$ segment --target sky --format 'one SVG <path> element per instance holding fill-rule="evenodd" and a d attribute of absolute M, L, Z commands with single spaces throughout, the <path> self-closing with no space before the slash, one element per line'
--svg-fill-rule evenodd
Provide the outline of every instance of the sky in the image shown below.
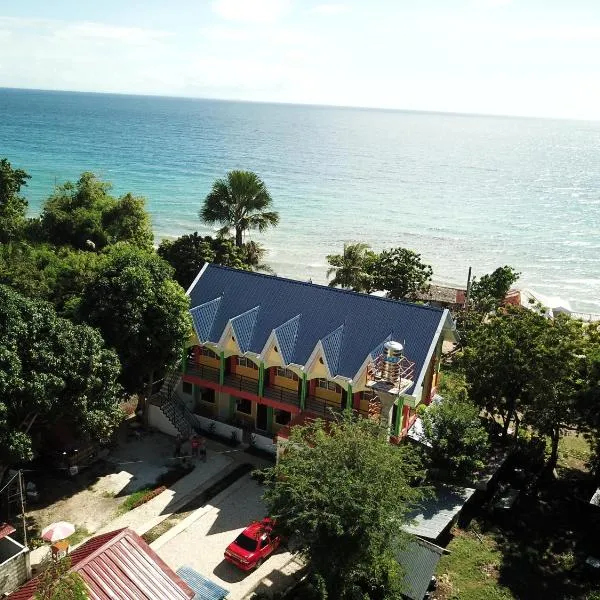
<path fill-rule="evenodd" d="M 600 0 L 339 0 L 157 0 L 0 0 L 0 87 L 11 87 L 143 94 L 457 112 L 589 119 L 600 120 Z"/>

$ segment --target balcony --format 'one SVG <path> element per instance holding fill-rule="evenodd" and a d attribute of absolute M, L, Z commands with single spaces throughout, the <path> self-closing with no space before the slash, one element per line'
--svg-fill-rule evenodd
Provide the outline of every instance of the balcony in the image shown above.
<path fill-rule="evenodd" d="M 291 405 L 300 408 L 300 399 L 298 393 L 290 389 L 275 385 L 264 386 L 263 397 L 278 401 L 282 403 Z"/>
<path fill-rule="evenodd" d="M 225 375 L 223 385 L 236 390 L 247 392 L 251 394 L 258 395 L 258 381 L 259 380 L 240 375 L 230 373 Z"/>
<path fill-rule="evenodd" d="M 305 404 L 305 411 L 323 418 L 331 418 L 335 415 L 343 412 L 343 407 L 336 403 L 314 396 L 310 395 L 306 397 Z"/>
<path fill-rule="evenodd" d="M 186 375 L 190 375 L 206 380 L 216 382 L 218 383 L 220 379 L 220 370 L 216 368 L 201 364 L 196 363 L 192 360 L 188 360 L 186 367 Z"/>

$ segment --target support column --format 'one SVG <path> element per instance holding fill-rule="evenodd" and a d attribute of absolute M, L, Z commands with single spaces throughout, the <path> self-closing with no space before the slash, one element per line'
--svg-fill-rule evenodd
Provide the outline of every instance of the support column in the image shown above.
<path fill-rule="evenodd" d="M 267 430 L 271 435 L 273 432 L 273 425 L 274 411 L 273 407 L 269 406 L 267 408 Z"/>
<path fill-rule="evenodd" d="M 259 376 L 258 391 L 258 395 L 263 397 L 264 393 L 264 364 L 262 361 L 259 366 Z"/>
<path fill-rule="evenodd" d="M 393 426 L 394 436 L 399 437 L 401 428 L 402 420 L 403 402 L 402 398 L 398 398 L 396 408 L 396 415 L 395 422 Z"/>
<path fill-rule="evenodd" d="M 220 366 L 219 381 L 220 385 L 223 385 L 224 381 L 225 371 L 225 354 L 223 350 L 220 354 Z"/>
<path fill-rule="evenodd" d="M 236 400 L 235 398 L 230 396 L 229 403 L 229 418 L 232 419 L 235 417 L 236 407 Z"/>
<path fill-rule="evenodd" d="M 307 377 L 306 373 L 302 373 L 301 391 L 300 402 L 300 406 L 301 410 L 304 410 L 305 406 L 305 402 L 307 393 Z"/>
<path fill-rule="evenodd" d="M 346 409 L 348 409 L 352 410 L 353 408 L 353 401 L 352 384 L 348 382 L 347 392 L 346 405 Z"/>

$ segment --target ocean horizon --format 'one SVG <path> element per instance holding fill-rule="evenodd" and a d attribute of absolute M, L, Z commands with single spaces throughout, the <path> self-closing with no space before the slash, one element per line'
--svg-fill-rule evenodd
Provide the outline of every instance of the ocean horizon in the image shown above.
<path fill-rule="evenodd" d="M 111 182 L 116 196 L 129 192 L 146 197 L 157 239 L 196 231 L 210 235 L 216 228 L 204 226 L 197 214 L 214 180 L 235 168 L 254 170 L 265 180 L 280 214 L 280 226 L 266 233 L 249 235 L 269 248 L 267 261 L 278 275 L 326 283 L 327 255 L 341 252 L 344 242 L 365 241 L 377 250 L 397 246 L 411 247 L 433 266 L 435 282 L 465 285 L 469 266 L 477 277 L 508 263 L 523 274 L 518 286 L 562 297 L 580 312 L 600 313 L 600 122 L 394 110 L 385 108 L 339 107 L 185 98 L 0 88 L 0 155 L 33 176 L 24 192 L 35 215 L 56 184 L 75 179 L 85 170 Z"/>

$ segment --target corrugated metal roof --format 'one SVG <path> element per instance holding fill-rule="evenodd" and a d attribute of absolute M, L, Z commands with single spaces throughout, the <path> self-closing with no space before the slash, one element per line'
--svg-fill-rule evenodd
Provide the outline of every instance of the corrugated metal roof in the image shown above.
<path fill-rule="evenodd" d="M 231 324 L 235 334 L 238 346 L 243 353 L 249 350 L 252 337 L 259 311 L 259 306 L 257 306 L 243 313 L 231 318 Z"/>
<path fill-rule="evenodd" d="M 384 347 L 385 343 L 392 340 L 392 335 L 390 334 L 379 344 L 373 349 L 370 351 L 371 358 L 375 359 L 382 354 Z"/>
<path fill-rule="evenodd" d="M 403 594 L 412 600 L 423 600 L 431 579 L 434 574 L 441 556 L 445 550 L 436 545 L 417 538 L 415 538 L 408 543 L 405 548 L 398 553 L 397 559 L 404 569 L 404 580 Z"/>
<path fill-rule="evenodd" d="M 3 523 L 4 524 L 0 524 L 0 539 L 4 539 L 3 538 L 8 536 L 16 531 L 14 527 L 9 524 Z"/>
<path fill-rule="evenodd" d="M 278 341 L 284 363 L 287 365 L 292 362 L 298 329 L 301 315 L 297 315 L 274 330 Z"/>
<path fill-rule="evenodd" d="M 413 524 L 403 526 L 404 531 L 416 535 L 433 540 L 437 538 L 452 521 L 475 492 L 475 489 L 446 486 L 435 486 L 435 496 L 423 502 L 422 507 L 408 516 L 413 520 Z"/>
<path fill-rule="evenodd" d="M 230 592 L 200 574 L 190 567 L 184 566 L 178 569 L 177 573 L 191 588 L 195 593 L 194 600 L 224 600 Z"/>
<path fill-rule="evenodd" d="M 211 330 L 221 301 L 220 297 L 195 307 L 190 311 L 192 318 L 194 328 L 198 338 L 202 343 L 210 339 Z"/>
<path fill-rule="evenodd" d="M 332 375 L 337 375 L 340 361 L 340 353 L 342 344 L 344 327 L 343 324 L 321 340 L 327 364 Z"/>
<path fill-rule="evenodd" d="M 132 600 L 147 599 L 176 600 L 191 600 L 194 596 L 194 592 L 148 545 L 142 538 L 130 529 L 121 529 L 91 539 L 71 553 L 71 570 L 79 573 L 87 584 L 90 600 Z M 38 578 L 34 578 L 9 596 L 7 600 L 32 600 L 38 584 Z"/>
<path fill-rule="evenodd" d="M 260 305 L 248 351 L 260 354 L 273 330 L 300 315 L 291 362 L 304 366 L 318 342 L 344 323 L 344 327 L 339 354 L 338 374 L 350 378 L 354 377 L 368 355 L 385 340 L 391 337 L 404 344 L 407 357 L 415 363 L 415 374 L 419 375 L 444 314 L 442 309 L 393 300 L 257 273 L 242 271 L 211 264 L 204 271 L 189 292 L 192 308 L 222 296 L 221 304 L 212 329 L 210 341 L 217 343 L 229 320 Z"/>

